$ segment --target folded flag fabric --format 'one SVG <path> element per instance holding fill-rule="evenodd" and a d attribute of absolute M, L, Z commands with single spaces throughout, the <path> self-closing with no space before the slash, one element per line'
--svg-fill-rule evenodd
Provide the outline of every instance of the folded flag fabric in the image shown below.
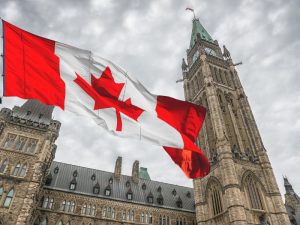
<path fill-rule="evenodd" d="M 146 141 L 162 146 L 172 159 L 183 171 L 190 178 L 202 177 L 209 173 L 210 169 L 209 161 L 203 152 L 194 144 L 205 117 L 205 108 L 191 103 L 164 96 L 157 96 L 152 94 L 138 81 L 112 62 L 94 54 L 92 52 L 74 47 L 35 35 L 21 29 L 3 20 L 4 40 L 4 96 L 15 96 L 25 99 L 36 99 L 46 104 L 57 106 L 64 110 L 70 111 L 79 115 L 91 118 L 100 126 L 114 135 Z"/>

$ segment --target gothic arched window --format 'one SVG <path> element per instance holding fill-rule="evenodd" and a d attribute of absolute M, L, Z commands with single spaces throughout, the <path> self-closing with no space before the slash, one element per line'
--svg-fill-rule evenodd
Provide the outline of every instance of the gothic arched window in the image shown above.
<path fill-rule="evenodd" d="M 8 163 L 9 162 L 8 159 L 5 159 L 0 165 L 0 173 L 5 173 Z"/>
<path fill-rule="evenodd" d="M 19 151 L 22 151 L 27 139 L 26 137 L 19 136 L 17 140 L 15 145 L 15 149 Z"/>
<path fill-rule="evenodd" d="M 261 197 L 260 191 L 258 187 L 259 184 L 254 180 L 252 176 L 248 175 L 249 176 L 245 178 L 245 187 L 249 201 L 250 205 L 250 207 L 254 209 L 258 209 L 263 210 L 262 198 Z"/>
<path fill-rule="evenodd" d="M 43 198 L 42 208 L 48 209 L 52 209 L 53 204 L 54 200 L 53 198 L 52 198 L 47 197 Z"/>
<path fill-rule="evenodd" d="M 13 173 L 12 175 L 14 176 L 18 176 L 19 173 L 21 168 L 21 164 L 19 163 L 18 162 L 13 171 Z"/>
<path fill-rule="evenodd" d="M 12 148 L 13 146 L 13 144 L 16 138 L 16 135 L 12 134 L 9 133 L 7 136 L 3 146 L 5 148 Z"/>
<path fill-rule="evenodd" d="M 60 209 L 61 211 L 65 211 L 66 205 L 66 201 L 64 200 L 61 204 Z"/>
<path fill-rule="evenodd" d="M 86 206 L 87 208 L 86 204 L 84 204 L 81 209 L 81 214 L 85 215 L 86 213 Z"/>
<path fill-rule="evenodd" d="M 96 206 L 94 205 L 92 205 L 90 213 L 90 215 L 95 216 L 96 214 Z"/>
<path fill-rule="evenodd" d="M 31 153 L 34 153 L 37 145 L 38 140 L 34 139 L 30 139 L 29 138 L 28 143 L 26 147 L 25 152 L 33 154 Z"/>
<path fill-rule="evenodd" d="M 222 199 L 222 195 L 220 186 L 217 182 L 213 181 L 214 182 L 210 184 L 208 188 L 208 195 L 209 201 L 211 205 L 212 213 L 214 216 L 219 214 L 223 212 Z"/>
<path fill-rule="evenodd" d="M 112 208 L 111 211 L 111 218 L 114 219 L 116 218 L 116 213 L 115 208 Z"/>
<path fill-rule="evenodd" d="M 3 206 L 8 208 L 9 207 L 10 207 L 12 201 L 14 196 L 14 189 L 12 188 L 8 193 L 3 204 Z"/>
<path fill-rule="evenodd" d="M 26 164 L 22 164 L 18 163 L 17 164 L 14 169 L 12 174 L 13 176 L 24 177 L 26 174 L 27 169 L 27 165 Z"/>
<path fill-rule="evenodd" d="M 140 222 L 143 223 L 145 222 L 145 216 L 143 211 L 141 214 L 141 217 Z"/>
<path fill-rule="evenodd" d="M 19 176 L 21 177 L 25 177 L 27 169 L 27 165 L 25 164 L 26 165 L 22 165 L 22 167 L 21 167 Z"/>

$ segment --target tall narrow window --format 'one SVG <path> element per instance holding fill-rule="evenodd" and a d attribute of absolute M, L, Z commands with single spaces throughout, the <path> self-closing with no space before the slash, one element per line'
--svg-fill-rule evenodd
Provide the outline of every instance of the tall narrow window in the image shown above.
<path fill-rule="evenodd" d="M 86 210 L 86 214 L 89 215 L 90 215 L 91 207 L 92 206 L 88 204 Z"/>
<path fill-rule="evenodd" d="M 6 148 L 12 148 L 15 140 L 16 139 L 16 135 L 12 134 L 8 134 L 4 143 L 3 147 Z"/>
<path fill-rule="evenodd" d="M 140 222 L 143 223 L 145 222 L 145 216 L 143 211 L 141 214 L 141 218 Z"/>
<path fill-rule="evenodd" d="M 64 200 L 61 204 L 60 209 L 61 211 L 65 211 L 66 205 L 66 201 Z"/>
<path fill-rule="evenodd" d="M 13 176 L 18 176 L 21 168 L 21 164 L 19 162 L 15 167 L 13 171 L 13 175 L 12 173 Z"/>
<path fill-rule="evenodd" d="M 95 216 L 96 214 L 96 207 L 94 204 L 91 208 L 91 212 L 90 215 Z"/>
<path fill-rule="evenodd" d="M 223 212 L 222 204 L 221 195 L 219 188 L 217 184 L 212 184 L 210 188 L 210 200 L 211 202 L 213 215 L 217 215 Z"/>
<path fill-rule="evenodd" d="M 26 165 L 22 165 L 20 169 L 20 173 L 19 176 L 21 177 L 25 177 L 27 169 L 27 165 L 25 164 Z"/>
<path fill-rule="evenodd" d="M 102 212 L 102 217 L 105 218 L 106 218 L 107 214 L 107 208 L 105 207 L 103 207 Z"/>
<path fill-rule="evenodd" d="M 66 204 L 65 211 L 68 212 L 70 211 L 70 207 L 71 203 L 70 201 L 66 201 Z"/>
<path fill-rule="evenodd" d="M 53 204 L 54 200 L 55 199 L 51 198 L 49 200 L 48 207 L 46 208 L 51 209 L 52 209 Z"/>
<path fill-rule="evenodd" d="M 26 147 L 25 152 L 30 153 L 34 153 L 37 145 L 38 140 L 34 139 L 30 139 L 29 138 L 28 143 Z"/>
<path fill-rule="evenodd" d="M 5 159 L 0 165 L 0 173 L 5 173 L 8 163 L 8 159 Z"/>
<path fill-rule="evenodd" d="M 24 177 L 26 174 L 27 169 L 27 165 L 26 164 L 22 164 L 18 163 L 15 167 L 12 174 L 14 176 Z"/>
<path fill-rule="evenodd" d="M 71 201 L 70 208 L 71 209 L 68 211 L 73 213 L 75 208 L 75 204 L 76 203 L 72 202 Z"/>
<path fill-rule="evenodd" d="M 111 211 L 111 218 L 114 219 L 116 218 L 116 215 L 115 208 L 112 208 Z"/>
<path fill-rule="evenodd" d="M 246 180 L 245 178 L 246 186 L 246 188 L 249 200 L 250 200 L 250 204 L 251 208 L 256 209 L 258 209 L 263 210 L 262 201 L 259 189 L 258 190 L 258 185 L 251 176 L 248 176 Z"/>
<path fill-rule="evenodd" d="M 15 149 L 19 151 L 22 151 L 27 139 L 26 137 L 19 136 L 16 142 Z"/>
<path fill-rule="evenodd" d="M 47 196 L 45 199 L 44 197 L 43 208 L 47 209 L 46 208 L 48 207 L 49 199 Z"/>
<path fill-rule="evenodd" d="M 8 208 L 8 206 L 9 208 L 13 199 L 14 193 L 14 189 L 12 188 L 8 193 L 5 199 L 3 206 Z"/>
<path fill-rule="evenodd" d="M 86 204 L 84 204 L 81 209 L 81 214 L 84 214 L 82 215 L 86 214 L 86 206 L 87 208 Z"/>
<path fill-rule="evenodd" d="M 130 212 L 130 221 L 134 221 L 134 211 L 132 209 Z"/>

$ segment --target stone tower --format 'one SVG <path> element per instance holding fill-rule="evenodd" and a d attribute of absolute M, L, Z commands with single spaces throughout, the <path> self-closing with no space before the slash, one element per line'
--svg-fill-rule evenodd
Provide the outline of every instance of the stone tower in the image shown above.
<path fill-rule="evenodd" d="M 187 53 L 187 62 L 183 59 L 182 65 L 185 96 L 186 100 L 202 105 L 208 109 L 205 121 L 198 138 L 197 143 L 210 159 L 212 167 L 210 174 L 203 179 L 194 180 L 195 201 L 197 225 L 230 224 L 234 225 L 257 224 L 282 225 L 290 224 L 268 156 L 263 144 L 253 115 L 229 52 L 224 45 L 222 51 L 217 41 L 213 39 L 202 25 L 198 19 L 194 19 L 190 43 Z"/>
<path fill-rule="evenodd" d="M 56 147 L 54 143 L 58 136 L 60 125 L 58 121 L 52 120 L 53 107 L 44 105 L 35 100 L 29 100 L 20 107 L 15 107 L 11 110 L 6 108 L 2 108 L 0 114 L 0 207 L 0 216 L 2 224 L 8 225 L 19 224 L 33 224 L 36 209 L 40 191 L 46 180 L 49 167 L 55 155 Z"/>

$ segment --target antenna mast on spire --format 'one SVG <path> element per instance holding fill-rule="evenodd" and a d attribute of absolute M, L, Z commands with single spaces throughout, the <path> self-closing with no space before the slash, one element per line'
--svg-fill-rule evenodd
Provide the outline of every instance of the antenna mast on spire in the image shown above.
<path fill-rule="evenodd" d="M 189 7 L 187 7 L 186 10 L 188 10 L 192 12 L 194 16 L 194 19 L 196 19 L 194 9 Z"/>

